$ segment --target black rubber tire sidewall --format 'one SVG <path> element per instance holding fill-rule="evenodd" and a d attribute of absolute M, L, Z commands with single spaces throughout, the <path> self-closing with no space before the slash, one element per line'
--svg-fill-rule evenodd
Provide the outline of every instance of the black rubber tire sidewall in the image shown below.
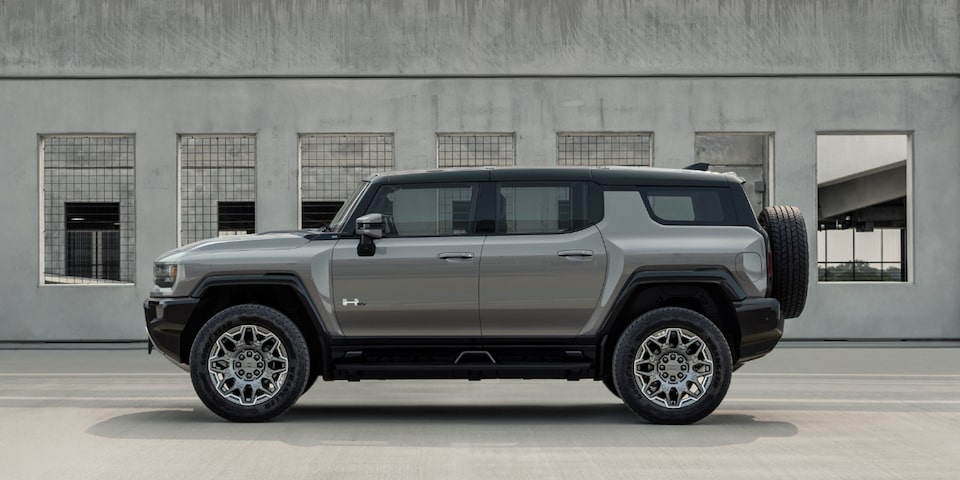
<path fill-rule="evenodd" d="M 601 380 L 604 385 L 612 394 L 618 398 L 620 398 L 620 395 L 618 391 L 612 375 L 602 377 L 604 378 Z"/>
<path fill-rule="evenodd" d="M 302 393 L 300 394 L 302 395 L 307 393 L 314 384 L 315 384 L 319 377 L 319 375 L 311 374 L 308 378 Z"/>
<path fill-rule="evenodd" d="M 769 296 L 778 300 L 780 304 L 781 314 L 784 318 L 797 318 L 804 309 L 808 289 L 809 265 L 809 249 L 805 222 L 799 208 L 790 206 L 771 206 L 764 209 L 758 217 L 759 223 L 768 234 L 773 262 L 773 277 L 769 292 Z"/>
<path fill-rule="evenodd" d="M 614 350 L 613 367 L 613 377 L 618 391 L 622 400 L 633 412 L 652 423 L 676 425 L 693 423 L 702 419 L 714 411 L 722 401 L 728 389 L 732 373 L 732 360 L 730 350 L 726 340 L 721 332 L 709 319 L 692 310 L 676 307 L 666 307 L 649 311 L 633 321 L 621 335 Z M 660 330 L 672 327 L 677 327 L 685 329 L 697 335 L 704 341 L 712 357 L 714 369 L 714 376 L 702 399 L 691 405 L 675 409 L 671 409 L 648 400 L 642 393 L 634 375 L 634 360 L 642 342 L 650 335 Z"/>
<path fill-rule="evenodd" d="M 227 308 L 212 317 L 199 331 L 192 346 L 190 356 L 190 371 L 192 383 L 199 398 L 212 412 L 225 419 L 237 422 L 260 422 L 272 419 L 284 412 L 292 406 L 304 391 L 310 372 L 310 354 L 305 339 L 296 324 L 279 311 L 262 305 L 244 304 Z M 256 325 L 264 328 L 276 335 L 286 350 L 288 358 L 288 370 L 286 379 L 279 391 L 274 397 L 263 403 L 251 406 L 241 406 L 231 402 L 220 395 L 210 380 L 207 365 L 207 360 L 216 340 L 225 332 L 240 325 Z"/>

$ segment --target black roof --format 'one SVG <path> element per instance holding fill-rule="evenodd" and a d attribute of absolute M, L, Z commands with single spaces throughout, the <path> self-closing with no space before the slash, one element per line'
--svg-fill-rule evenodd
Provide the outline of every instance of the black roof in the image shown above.
<path fill-rule="evenodd" d="M 722 186 L 731 183 L 740 183 L 740 179 L 733 175 L 692 170 L 643 167 L 627 167 L 612 166 L 608 167 L 478 167 L 386 172 L 374 175 L 369 179 L 375 183 L 399 184 L 422 183 L 501 181 L 591 181 L 604 185 L 697 186 Z"/>

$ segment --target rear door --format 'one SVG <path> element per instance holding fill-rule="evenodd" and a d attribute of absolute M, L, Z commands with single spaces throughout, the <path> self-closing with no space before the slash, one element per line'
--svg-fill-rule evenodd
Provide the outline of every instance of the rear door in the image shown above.
<path fill-rule="evenodd" d="M 588 182 L 501 182 L 492 185 L 496 208 L 495 232 L 486 239 L 480 264 L 480 318 L 484 339 L 522 337 L 575 336 L 589 319 L 599 299 L 606 273 L 606 256 L 602 236 L 594 225 L 598 211 L 602 213 L 602 205 L 590 204 L 602 200 L 600 195 L 591 195 L 600 187 Z"/>

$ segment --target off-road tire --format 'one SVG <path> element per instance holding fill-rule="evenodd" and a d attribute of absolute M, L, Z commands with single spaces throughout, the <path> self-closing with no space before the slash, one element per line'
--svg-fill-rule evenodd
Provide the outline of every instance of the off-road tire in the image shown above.
<path fill-rule="evenodd" d="M 732 373 L 732 361 L 730 349 L 724 336 L 714 323 L 702 315 L 692 310 L 676 307 L 665 307 L 649 311 L 634 320 L 621 335 L 614 350 L 613 365 L 613 378 L 621 398 L 633 412 L 652 423 L 663 424 L 689 424 L 700 420 L 715 410 L 726 396 Z M 701 392 L 696 397 L 681 393 L 676 396 L 679 400 L 672 406 L 660 403 L 662 399 L 652 399 L 642 390 L 640 377 L 649 375 L 649 370 L 642 375 L 635 373 L 649 364 L 659 367 L 661 363 L 667 364 L 663 372 L 657 369 L 653 370 L 658 377 L 662 373 L 676 374 L 677 381 L 660 383 L 648 382 L 648 391 L 665 389 L 672 391 L 693 387 Z M 693 369 L 695 362 L 701 370 L 706 363 L 696 358 L 708 356 L 711 363 L 709 380 L 703 375 L 694 375 Z M 669 347 L 670 340 L 656 340 L 657 336 L 663 334 L 669 339 L 673 332 L 684 332 L 686 340 L 677 343 L 677 348 Z M 686 368 L 682 374 L 679 370 L 683 363 L 668 358 L 675 351 L 678 357 L 686 355 Z M 641 356 L 656 350 L 660 351 L 650 361 L 640 360 Z M 680 381 L 680 375 L 696 376 L 698 381 Z M 685 341 L 692 341 L 684 349 Z M 692 356 L 684 353 L 693 351 Z"/>
<path fill-rule="evenodd" d="M 615 396 L 620 399 L 620 395 L 615 384 L 614 380 L 612 375 L 602 377 L 602 382 L 607 389 Z"/>
<path fill-rule="evenodd" d="M 212 412 L 225 419 L 237 422 L 260 422 L 272 419 L 289 409 L 304 391 L 311 370 L 309 348 L 297 325 L 282 313 L 272 308 L 255 304 L 243 304 L 226 308 L 215 315 L 199 330 L 190 352 L 190 373 L 194 388 L 200 399 Z M 239 329 L 240 333 L 247 331 L 254 326 L 255 331 L 279 342 L 286 359 L 285 376 L 275 384 L 280 386 L 273 392 L 264 392 L 268 397 L 253 404 L 243 405 L 227 398 L 227 394 L 221 394 L 211 376 L 209 365 L 211 354 L 221 337 Z M 253 343 L 241 342 L 235 342 L 248 352 L 259 352 Z M 273 346 L 264 341 L 264 350 Z M 229 352 L 221 346 L 219 351 Z M 236 376 L 236 371 L 231 371 L 231 376 Z"/>
<path fill-rule="evenodd" d="M 809 269 L 809 253 L 806 227 L 799 208 L 790 206 L 771 206 L 765 208 L 758 217 L 758 221 L 769 237 L 773 268 L 773 276 L 769 296 L 777 299 L 780 303 L 781 313 L 784 318 L 794 318 L 799 316 L 803 311 L 807 294 Z"/>

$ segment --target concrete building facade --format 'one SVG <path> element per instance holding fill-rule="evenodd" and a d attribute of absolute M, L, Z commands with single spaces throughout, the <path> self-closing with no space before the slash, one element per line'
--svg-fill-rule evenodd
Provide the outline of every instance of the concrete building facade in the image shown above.
<path fill-rule="evenodd" d="M 594 0 L 545 2 L 410 0 L 379 1 L 285 0 L 266 2 L 0 1 L 0 204 L 4 205 L 1 259 L 6 274 L 0 282 L 0 341 L 143 340 L 141 304 L 152 281 L 152 258 L 190 238 L 185 225 L 203 225 L 201 236 L 242 231 L 250 221 L 256 231 L 299 228 L 309 217 L 308 207 L 327 208 L 366 170 L 431 168 L 448 162 L 556 166 L 575 138 L 585 161 L 683 167 L 700 158 L 744 174 L 758 204 L 793 204 L 805 211 L 811 243 L 811 284 L 806 313 L 787 324 L 787 338 L 844 339 L 960 339 L 960 248 L 960 10 L 957 1 L 862 0 L 849 2 L 716 0 L 699 2 Z M 821 220 L 822 198 L 817 172 L 827 157 L 818 153 L 818 138 L 839 135 L 903 135 L 906 147 L 897 203 L 864 200 Z M 849 228 L 850 237 L 899 228 L 896 261 L 904 278 L 886 282 L 817 281 L 823 229 Z M 118 250 L 121 273 L 116 279 L 55 269 L 79 257 L 69 255 L 70 236 L 95 243 L 105 257 Z M 130 158 L 127 183 L 103 182 L 104 173 L 80 167 L 98 158 L 115 167 Z M 54 145 L 68 144 L 66 182 L 50 184 Z M 131 156 L 82 144 L 108 138 L 124 138 L 133 150 Z M 850 178 L 850 185 L 863 184 L 866 177 L 901 177 L 871 170 Z M 112 197 L 68 196 L 70 189 L 111 193 Z M 450 136 L 462 143 L 447 148 Z"/>

